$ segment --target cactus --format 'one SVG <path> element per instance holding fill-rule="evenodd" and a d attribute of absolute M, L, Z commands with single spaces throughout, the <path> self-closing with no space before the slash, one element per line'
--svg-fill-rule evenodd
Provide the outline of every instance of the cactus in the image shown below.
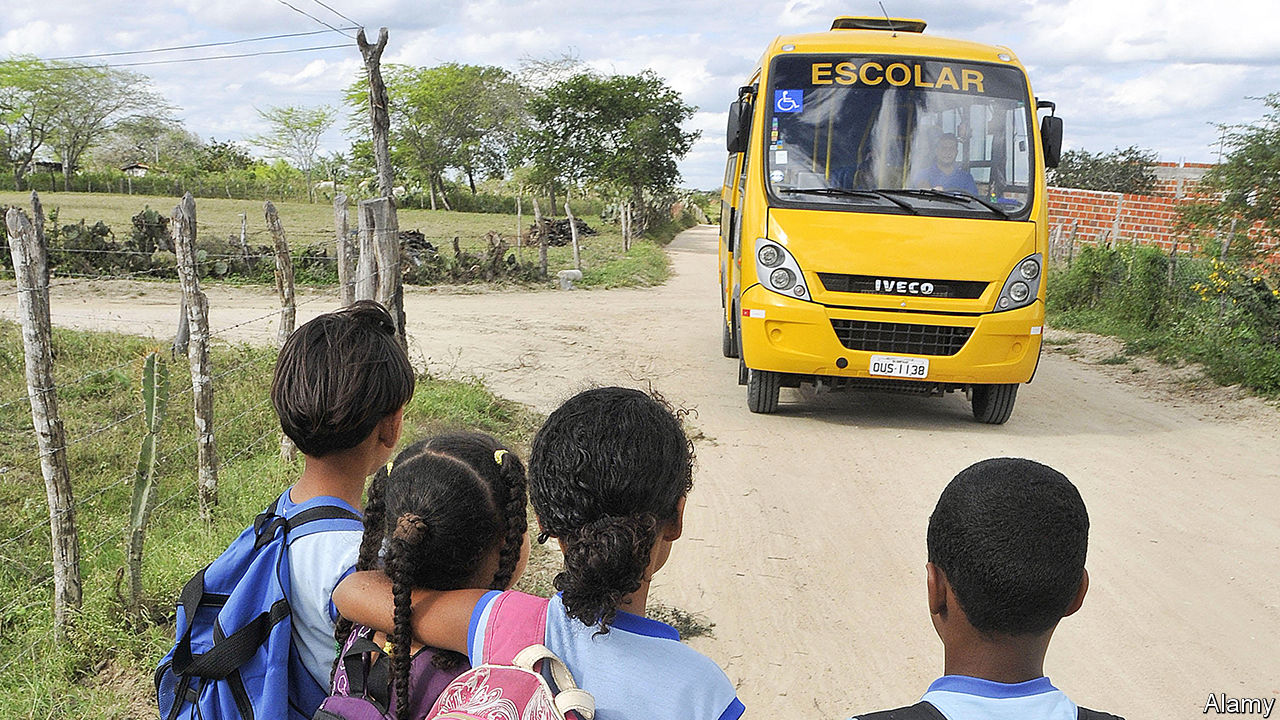
<path fill-rule="evenodd" d="M 157 441 L 168 398 L 168 368 L 157 352 L 152 352 L 146 357 L 142 380 L 143 415 L 146 427 L 146 433 L 142 441 L 134 484 L 128 543 L 128 588 L 132 610 L 137 614 L 141 605 L 141 574 L 145 531 L 155 494 L 155 478 L 157 458 Z"/>

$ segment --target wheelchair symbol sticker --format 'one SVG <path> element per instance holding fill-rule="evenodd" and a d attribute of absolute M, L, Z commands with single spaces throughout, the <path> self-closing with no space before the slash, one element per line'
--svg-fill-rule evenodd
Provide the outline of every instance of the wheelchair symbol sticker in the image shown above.
<path fill-rule="evenodd" d="M 775 113 L 797 113 L 803 110 L 803 90 L 775 90 L 774 107 Z"/>

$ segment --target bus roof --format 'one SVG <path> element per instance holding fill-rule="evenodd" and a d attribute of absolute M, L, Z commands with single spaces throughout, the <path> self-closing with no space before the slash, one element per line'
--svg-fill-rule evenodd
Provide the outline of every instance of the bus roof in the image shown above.
<path fill-rule="evenodd" d="M 876 54 L 947 58 L 972 61 L 1001 62 L 1021 67 L 1013 51 L 1005 47 L 928 35 L 913 29 L 901 29 L 894 31 L 875 29 L 834 29 L 830 31 L 777 36 L 766 50 L 752 75 L 757 75 L 773 56 L 785 53 L 819 53 Z M 894 19 L 904 23 L 923 21 Z M 1006 55 L 1009 59 L 998 58 L 1000 54 Z"/>

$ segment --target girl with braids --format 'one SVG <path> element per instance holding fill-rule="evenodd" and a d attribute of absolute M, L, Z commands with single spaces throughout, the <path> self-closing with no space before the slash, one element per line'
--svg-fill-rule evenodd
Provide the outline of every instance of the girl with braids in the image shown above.
<path fill-rule="evenodd" d="M 337 629 L 338 643 L 346 643 L 334 667 L 334 690 L 315 717 L 340 718 L 358 714 L 350 711 L 352 696 L 360 692 L 387 707 L 395 720 L 409 720 L 429 708 L 446 685 L 469 666 L 464 655 L 413 642 L 410 621 L 410 591 L 414 588 L 445 590 L 468 588 L 508 589 L 523 571 L 527 556 L 526 483 L 524 466 L 515 454 L 489 436 L 478 433 L 441 435 L 409 446 L 375 476 L 370 486 L 357 570 L 382 569 L 391 582 L 394 620 L 386 634 L 342 620 Z M 374 669 L 390 653 L 389 674 Z M 375 678 L 388 678 L 385 688 L 372 687 Z M 362 680 L 351 680 L 356 671 Z"/>
<path fill-rule="evenodd" d="M 552 413 L 534 439 L 529 470 L 530 497 L 541 528 L 540 542 L 555 537 L 564 554 L 564 567 L 554 580 L 559 593 L 546 606 L 545 645 L 565 663 L 580 687 L 595 696 L 595 720 L 661 720 L 678 718 L 736 720 L 744 709 L 731 682 L 714 662 L 681 643 L 676 629 L 644 616 L 650 582 L 668 559 L 672 543 L 682 535 L 685 501 L 692 484 L 693 449 L 672 409 L 662 399 L 634 390 L 610 387 L 581 392 Z M 467 654 L 477 664 L 501 600 L 519 593 L 475 590 L 444 592 L 414 589 L 409 623 L 417 641 Z M 353 573 L 334 592 L 335 602 L 344 615 L 378 627 L 404 626 L 393 599 L 399 586 L 383 572 Z"/>

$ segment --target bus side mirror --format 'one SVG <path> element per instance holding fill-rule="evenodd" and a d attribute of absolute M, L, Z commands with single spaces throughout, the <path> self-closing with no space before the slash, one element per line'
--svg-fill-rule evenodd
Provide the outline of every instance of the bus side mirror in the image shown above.
<path fill-rule="evenodd" d="M 1063 131 L 1063 120 L 1053 115 L 1042 118 L 1041 133 L 1045 163 L 1046 168 L 1055 168 L 1059 165 L 1062 147 Z"/>
<path fill-rule="evenodd" d="M 748 143 L 751 118 L 751 104 L 741 101 L 736 101 L 731 104 L 729 109 L 726 136 L 726 145 L 728 153 L 738 153 L 746 151 Z"/>

